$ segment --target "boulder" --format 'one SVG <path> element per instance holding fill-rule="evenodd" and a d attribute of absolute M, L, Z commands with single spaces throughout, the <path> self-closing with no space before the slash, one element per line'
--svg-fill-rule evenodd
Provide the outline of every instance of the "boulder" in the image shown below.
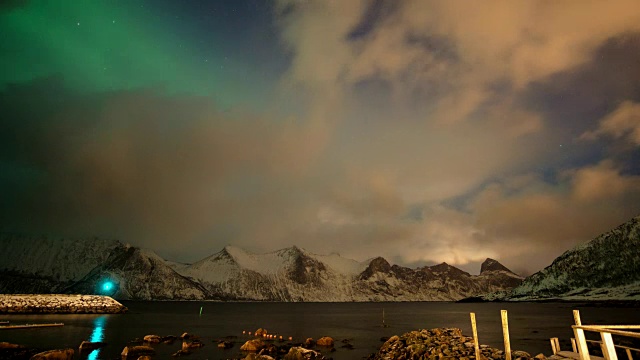
<path fill-rule="evenodd" d="M 274 358 L 270 356 L 261 354 L 249 353 L 243 360 L 274 360 Z"/>
<path fill-rule="evenodd" d="M 512 358 L 516 359 L 519 358 L 526 358 L 528 359 L 532 357 L 528 352 L 516 350 L 512 352 Z"/>
<path fill-rule="evenodd" d="M 268 333 L 266 329 L 260 328 L 259 329 L 255 331 L 255 336 L 257 336 L 262 337 L 262 336 L 267 334 Z"/>
<path fill-rule="evenodd" d="M 152 360 L 150 356 L 146 355 L 145 355 L 138 357 L 138 359 L 136 360 Z"/>
<path fill-rule="evenodd" d="M 79 349 L 80 352 L 91 351 L 106 346 L 106 343 L 100 342 L 94 342 L 84 341 L 80 344 Z"/>
<path fill-rule="evenodd" d="M 162 338 L 160 336 L 156 335 L 147 335 L 143 337 L 144 342 L 153 343 L 160 343 Z"/>
<path fill-rule="evenodd" d="M 219 341 L 217 347 L 223 349 L 228 349 L 233 347 L 233 342 L 229 341 Z"/>
<path fill-rule="evenodd" d="M 330 338 L 332 337 L 324 336 L 326 337 L 322 337 L 316 341 L 316 344 L 319 346 L 332 347 L 334 346 L 334 339 Z"/>
<path fill-rule="evenodd" d="M 163 343 L 168 344 L 173 344 L 177 338 L 178 337 L 171 335 L 167 335 L 169 336 L 162 337 L 161 340 Z"/>
<path fill-rule="evenodd" d="M 187 350 L 179 349 L 176 353 L 172 354 L 173 357 L 177 357 L 191 354 L 191 352 Z"/>
<path fill-rule="evenodd" d="M 73 360 L 74 355 L 75 351 L 72 349 L 55 349 L 57 350 L 52 350 L 39 353 L 32 356 L 30 360 Z"/>
<path fill-rule="evenodd" d="M 305 346 L 308 347 L 313 347 L 315 344 L 315 342 L 313 338 L 307 338 L 304 343 Z"/>
<path fill-rule="evenodd" d="M 246 342 L 240 347 L 240 350 L 245 351 L 251 351 L 253 352 L 258 351 L 263 348 L 265 344 L 260 340 L 258 339 L 254 339 Z"/>
<path fill-rule="evenodd" d="M 191 349 L 203 347 L 204 345 L 205 344 L 198 340 L 193 340 L 189 341 L 183 341 L 182 346 L 182 350 L 189 350 Z"/>
<path fill-rule="evenodd" d="M 121 357 L 129 359 L 130 357 L 131 359 L 136 358 L 136 360 L 139 356 L 146 355 L 153 355 L 155 354 L 155 350 L 151 347 L 150 346 L 146 346 L 140 345 L 142 346 L 126 346 L 121 353 Z"/>
<path fill-rule="evenodd" d="M 184 340 L 187 339 L 189 339 L 193 337 L 194 336 L 186 332 L 185 332 L 179 337 Z"/>
<path fill-rule="evenodd" d="M 287 354 L 282 358 L 285 360 L 321 360 L 325 359 L 321 354 L 313 350 L 306 349 L 301 347 L 292 347 Z"/>

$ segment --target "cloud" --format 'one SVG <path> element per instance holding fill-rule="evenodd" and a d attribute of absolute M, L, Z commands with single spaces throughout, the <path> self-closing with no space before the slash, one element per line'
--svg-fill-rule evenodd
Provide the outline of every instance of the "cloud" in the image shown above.
<path fill-rule="evenodd" d="M 629 101 L 625 101 L 619 105 L 619 107 L 601 120 L 597 129 L 593 131 L 587 131 L 579 137 L 583 140 L 594 140 L 600 137 L 609 136 L 615 139 L 623 138 L 635 145 L 640 145 L 640 104 Z"/>
<path fill-rule="evenodd" d="M 428 1 L 280 1 L 276 5 L 276 20 L 282 41 L 292 57 L 289 69 L 274 87 L 273 113 L 258 114 L 236 107 L 222 112 L 213 98 L 175 95 L 152 89 L 88 93 L 74 91 L 60 78 L 10 86 L 0 95 L 3 120 L 0 124 L 0 188 L 10 190 L 0 200 L 0 222 L 6 230 L 114 237 L 154 249 L 175 260 L 195 261 L 229 243 L 263 252 L 294 244 L 319 253 L 336 252 L 360 260 L 381 255 L 404 264 L 452 263 L 472 272 L 485 257 L 497 258 L 509 267 L 529 273 L 539 269 L 567 249 L 638 214 L 639 179 L 627 159 L 610 150 L 621 137 L 638 144 L 634 118 L 640 95 L 635 64 L 640 56 L 640 12 L 636 1 L 569 3 L 535 1 L 522 4 L 499 1 L 479 3 Z M 597 141 L 570 142 L 584 133 L 583 138 Z"/>

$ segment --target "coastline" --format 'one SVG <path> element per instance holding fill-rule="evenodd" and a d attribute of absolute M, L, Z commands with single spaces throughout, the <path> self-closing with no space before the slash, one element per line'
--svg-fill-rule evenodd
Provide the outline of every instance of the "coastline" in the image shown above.
<path fill-rule="evenodd" d="M 119 302 L 108 296 L 94 295 L 82 295 L 78 294 L 74 295 L 62 294 L 13 294 L 9 295 L 3 294 L 0 297 L 0 314 L 112 314 L 125 313 L 128 309 Z"/>

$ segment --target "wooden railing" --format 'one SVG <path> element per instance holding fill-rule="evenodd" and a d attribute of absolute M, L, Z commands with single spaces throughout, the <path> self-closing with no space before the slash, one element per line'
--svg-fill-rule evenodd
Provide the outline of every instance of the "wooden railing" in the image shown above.
<path fill-rule="evenodd" d="M 628 330 L 640 330 L 640 325 L 582 325 L 578 309 L 573 311 L 575 325 L 572 326 L 575 337 L 572 341 L 573 352 L 561 352 L 557 338 L 552 338 L 551 343 L 553 352 L 565 357 L 578 358 L 581 360 L 591 360 L 591 358 L 599 358 L 589 355 L 587 343 L 590 342 L 599 344 L 606 360 L 617 360 L 616 348 L 624 349 L 629 360 L 633 360 L 632 352 L 640 353 L 640 349 L 614 344 L 612 335 L 640 339 L 640 333 Z M 585 336 L 585 331 L 600 333 L 601 341 L 587 340 Z"/>

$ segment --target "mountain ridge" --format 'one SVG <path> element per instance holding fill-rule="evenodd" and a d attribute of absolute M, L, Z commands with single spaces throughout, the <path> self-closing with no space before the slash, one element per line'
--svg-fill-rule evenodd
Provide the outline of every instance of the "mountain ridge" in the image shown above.
<path fill-rule="evenodd" d="M 507 271 L 495 271 L 488 274 L 472 275 L 447 264 L 415 269 L 390 264 L 385 258 L 377 257 L 362 262 L 342 257 L 338 254 L 318 255 L 294 246 L 262 254 L 256 254 L 236 246 L 229 246 L 192 264 L 179 263 L 163 259 L 151 250 L 142 249 L 114 240 L 102 240 L 94 238 L 73 240 L 21 235 L 15 241 L 15 235 L 0 234 L 0 243 L 12 248 L 7 254 L 11 254 L 12 261 L 0 261 L 0 291 L 5 293 L 28 292 L 96 293 L 102 281 L 110 280 L 117 286 L 113 296 L 122 299 L 190 299 L 280 301 L 414 301 L 451 300 L 509 288 L 522 281 L 522 277 Z"/>

